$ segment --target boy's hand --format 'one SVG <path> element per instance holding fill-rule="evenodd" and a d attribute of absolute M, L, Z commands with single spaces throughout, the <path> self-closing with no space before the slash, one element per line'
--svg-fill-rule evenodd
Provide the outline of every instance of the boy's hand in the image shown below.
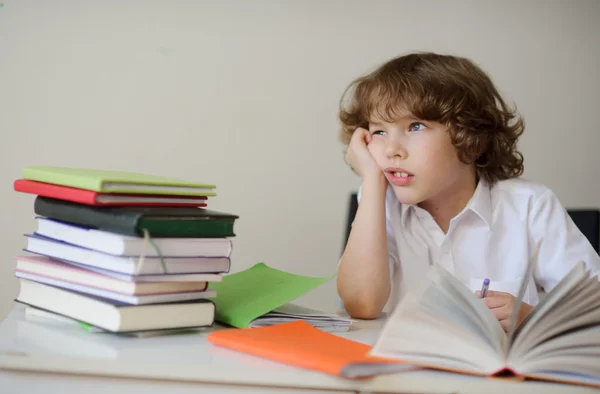
<path fill-rule="evenodd" d="M 378 166 L 371 154 L 368 147 L 372 137 L 368 130 L 361 128 L 357 128 L 353 134 L 346 153 L 346 161 L 354 171 L 363 178 L 384 173 L 382 171 Z"/>
<path fill-rule="evenodd" d="M 482 300 L 484 303 L 492 312 L 498 320 L 505 332 L 508 332 L 510 321 L 515 304 L 515 298 L 509 293 L 493 291 L 488 291 L 486 295 Z M 533 309 L 533 306 L 523 302 L 521 302 L 520 309 L 517 317 L 516 326 L 518 326 Z M 475 295 L 480 298 L 480 291 L 476 291 Z"/>

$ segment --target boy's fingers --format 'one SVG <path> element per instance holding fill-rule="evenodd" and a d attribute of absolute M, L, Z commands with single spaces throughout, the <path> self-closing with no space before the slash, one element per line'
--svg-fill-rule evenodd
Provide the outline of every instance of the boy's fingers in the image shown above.
<path fill-rule="evenodd" d="M 486 297 L 491 297 L 506 296 L 508 293 L 496 291 L 487 291 L 486 293 Z"/>
<path fill-rule="evenodd" d="M 499 307 L 501 308 L 496 308 L 490 309 L 498 321 L 506 320 L 506 319 L 510 320 L 511 314 L 511 309 L 506 307 Z"/>
<path fill-rule="evenodd" d="M 367 130 L 359 127 L 359 128 L 356 129 L 353 135 L 358 135 L 360 139 L 361 138 L 364 138 L 365 135 L 369 134 Z"/>
<path fill-rule="evenodd" d="M 494 291 L 489 291 L 489 289 L 486 293 L 486 297 L 489 297 L 502 295 L 506 294 L 506 293 Z M 481 295 L 481 292 L 482 291 L 478 290 L 473 293 L 478 297 L 482 296 Z"/>
<path fill-rule="evenodd" d="M 482 300 L 487 307 L 491 309 L 503 307 L 505 305 L 510 301 L 506 298 L 501 296 L 486 296 L 486 297 L 482 299 Z"/>
<path fill-rule="evenodd" d="M 487 291 L 486 296 L 480 300 L 487 306 L 499 322 L 506 333 L 509 328 L 510 320 L 512 316 L 513 298 L 510 294 L 504 292 L 492 291 Z M 479 290 L 474 292 L 477 297 L 481 297 L 481 293 Z"/>
<path fill-rule="evenodd" d="M 368 131 L 362 128 L 357 128 L 352 136 L 350 144 L 353 145 L 359 144 L 360 145 L 366 145 L 367 143 L 366 139 L 369 135 Z"/>

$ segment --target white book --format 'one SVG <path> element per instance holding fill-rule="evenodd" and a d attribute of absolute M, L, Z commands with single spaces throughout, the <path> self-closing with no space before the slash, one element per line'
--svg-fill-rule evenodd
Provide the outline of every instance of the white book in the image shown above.
<path fill-rule="evenodd" d="M 422 366 L 484 376 L 499 376 L 509 375 L 524 379 L 529 378 L 589 385 L 600 387 L 600 285 L 597 277 L 586 270 L 584 263 L 579 263 L 550 291 L 519 326 L 515 327 L 516 315 L 527 284 L 523 283 L 519 292 L 509 331 L 505 333 L 496 318 L 483 302 L 457 279 L 441 267 L 432 267 L 429 279 L 420 291 L 407 294 L 400 302 L 388 320 L 371 354 Z M 526 279 L 534 267 L 529 265 Z"/>
<path fill-rule="evenodd" d="M 211 326 L 214 322 L 215 308 L 212 302 L 204 299 L 196 301 L 132 306 L 116 301 L 82 294 L 57 287 L 24 279 L 20 279 L 20 290 L 16 300 L 21 303 L 55 313 L 113 332 L 128 332 L 146 330 L 161 330 L 179 328 Z"/>
<path fill-rule="evenodd" d="M 19 333 L 24 334 L 27 338 L 43 348 L 58 348 L 64 351 L 67 356 L 80 355 L 102 356 L 101 351 L 108 347 L 113 359 L 119 351 L 124 350 L 122 345 L 114 348 L 91 337 L 88 333 L 107 333 L 107 330 L 81 322 L 69 317 L 27 305 L 25 309 L 25 321 L 17 321 Z M 192 332 L 198 329 L 202 330 L 207 327 L 202 326 L 191 328 L 172 328 L 161 330 L 154 330 L 130 331 L 122 334 L 142 338 Z M 64 346 L 56 345 L 65 342 Z"/>
<path fill-rule="evenodd" d="M 27 238 L 27 245 L 25 250 L 29 252 L 75 263 L 130 275 L 157 274 L 165 274 L 159 257 L 119 256 L 106 253 L 55 240 L 30 234 Z M 167 274 L 202 273 L 216 273 L 230 271 L 230 259 L 226 257 L 163 257 Z"/>
<path fill-rule="evenodd" d="M 45 237 L 109 254 L 121 256 L 141 256 L 139 255 L 158 257 L 159 255 L 151 242 L 141 237 L 136 237 L 81 227 L 50 219 L 38 217 L 36 234 Z M 230 257 L 232 250 L 232 238 L 152 238 L 163 257 Z"/>
<path fill-rule="evenodd" d="M 16 271 L 15 276 L 19 278 L 49 285 L 56 287 L 74 291 L 75 292 L 97 296 L 108 300 L 112 300 L 131 305 L 142 305 L 177 302 L 195 300 L 215 298 L 216 294 L 216 290 L 209 290 L 188 292 L 142 295 L 130 295 L 80 284 L 63 280 L 46 277 L 39 275 Z"/>
<path fill-rule="evenodd" d="M 17 259 L 16 272 L 35 275 L 80 285 L 118 293 L 125 295 L 141 296 L 155 294 L 161 294 L 205 291 L 208 286 L 208 282 L 204 281 L 169 282 L 150 282 L 148 281 L 140 282 L 124 280 L 64 263 L 42 256 L 19 256 Z"/>
<path fill-rule="evenodd" d="M 83 264 L 79 264 L 64 260 L 53 259 L 62 263 L 94 272 L 107 276 L 125 281 L 140 282 L 218 282 L 222 281 L 223 274 L 217 273 L 199 273 L 165 274 L 147 274 L 137 275 L 121 273 L 107 270 L 91 266 L 87 266 Z"/>

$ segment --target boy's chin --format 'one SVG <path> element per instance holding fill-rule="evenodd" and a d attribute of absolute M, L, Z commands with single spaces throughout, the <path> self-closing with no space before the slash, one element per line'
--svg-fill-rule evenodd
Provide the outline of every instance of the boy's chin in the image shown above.
<path fill-rule="evenodd" d="M 406 205 L 416 205 L 423 201 L 423 199 L 420 194 L 413 189 L 408 187 L 403 187 L 393 186 L 394 193 L 396 197 L 400 202 L 401 204 Z"/>

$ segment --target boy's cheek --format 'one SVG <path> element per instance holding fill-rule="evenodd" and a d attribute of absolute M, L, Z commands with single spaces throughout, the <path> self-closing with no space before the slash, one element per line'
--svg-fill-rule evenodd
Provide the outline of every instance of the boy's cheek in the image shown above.
<path fill-rule="evenodd" d="M 377 164 L 381 167 L 382 154 L 382 150 L 378 143 L 376 141 L 372 141 L 367 147 L 371 155 L 375 160 Z"/>

